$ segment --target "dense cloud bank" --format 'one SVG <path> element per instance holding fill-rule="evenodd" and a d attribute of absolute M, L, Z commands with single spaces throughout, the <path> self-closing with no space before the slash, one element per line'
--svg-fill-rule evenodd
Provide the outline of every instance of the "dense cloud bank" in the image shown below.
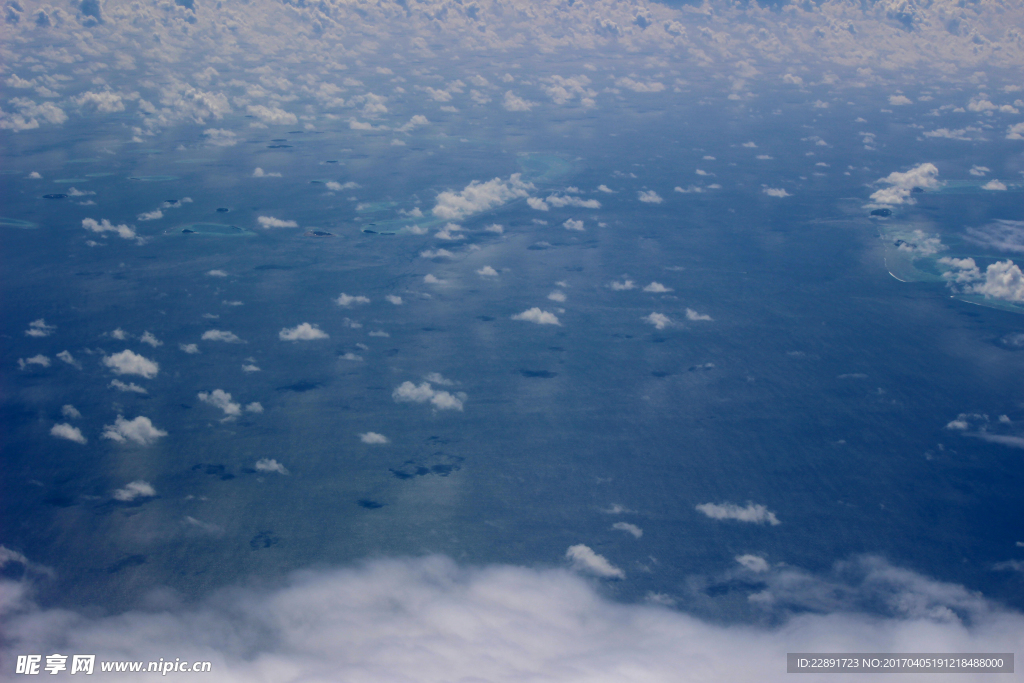
<path fill-rule="evenodd" d="M 0 53 L 5 94 L 0 127 L 16 131 L 66 123 L 70 116 L 125 115 L 136 119 L 139 134 L 178 123 L 215 124 L 233 115 L 247 116 L 263 125 L 295 125 L 324 116 L 343 117 L 364 130 L 389 111 L 390 101 L 411 99 L 454 106 L 501 104 L 509 111 L 530 112 L 540 95 L 558 105 L 594 106 L 608 89 L 646 94 L 670 91 L 692 79 L 713 79 L 742 96 L 745 84 L 766 79 L 791 90 L 813 84 L 841 87 L 900 87 L 912 73 L 953 81 L 986 79 L 985 71 L 1018 70 L 1024 62 L 1024 6 L 1014 0 L 986 0 L 965 4 L 953 0 L 793 3 L 770 9 L 717 1 L 675 8 L 637 1 L 561 2 L 497 1 L 370 2 L 257 0 L 247 3 L 94 1 L 56 5 L 30 0 L 7 1 Z M 578 73 L 564 74 L 517 70 L 538 58 L 558 65 L 570 56 Z M 233 145 L 235 134 L 218 126 L 206 131 L 212 145 Z M 394 130 L 406 132 L 426 119 Z M 911 100 L 897 94 L 895 104 Z"/>
<path fill-rule="evenodd" d="M 473 681 L 573 681 L 784 680 L 787 652 L 1019 652 L 1024 644 L 1024 616 L 1002 610 L 960 586 L 937 582 L 869 557 L 838 565 L 826 578 L 739 557 L 736 576 L 761 586 L 750 598 L 781 619 L 780 625 L 756 627 L 709 624 L 663 605 L 623 605 L 604 598 L 596 584 L 562 569 L 539 570 L 513 566 L 461 567 L 444 557 L 435 557 L 380 561 L 349 569 L 298 573 L 274 587 L 236 588 L 210 596 L 198 605 L 183 605 L 167 594 L 154 596 L 150 610 L 100 617 L 37 608 L 29 601 L 29 579 L 0 583 L 0 611 L 4 625 L 3 674 L 9 678 L 11 655 L 30 653 L 96 653 L 98 661 L 176 659 L 212 662 L 216 681 Z M 23 558 L 6 550 L 5 564 L 24 567 L 27 576 L 43 574 Z M 107 674 L 122 681 L 141 680 L 148 674 Z M 960 674 L 963 683 L 985 677 Z M 913 680 L 901 675 L 877 679 Z"/>

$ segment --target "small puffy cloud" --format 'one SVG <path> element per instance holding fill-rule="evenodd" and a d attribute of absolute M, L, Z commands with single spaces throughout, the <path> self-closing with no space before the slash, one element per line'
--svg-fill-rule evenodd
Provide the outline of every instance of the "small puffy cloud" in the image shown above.
<path fill-rule="evenodd" d="M 163 217 L 163 211 L 160 209 L 156 209 L 149 212 L 144 212 L 137 215 L 137 219 L 141 221 L 146 221 L 159 219 Z"/>
<path fill-rule="evenodd" d="M 910 99 L 903 95 L 891 95 L 888 99 L 889 104 L 893 106 L 899 106 L 910 105 L 913 103 Z"/>
<path fill-rule="evenodd" d="M 1003 191 L 1007 190 L 1007 186 L 1003 183 L 996 179 L 993 179 L 981 186 L 981 189 L 993 191 Z"/>
<path fill-rule="evenodd" d="M 417 127 L 427 125 L 431 122 L 423 115 L 418 114 L 411 117 L 411 119 L 405 124 L 395 129 L 399 132 L 408 132 Z"/>
<path fill-rule="evenodd" d="M 526 321 L 538 324 L 560 325 L 559 319 L 552 313 L 546 311 L 542 311 L 539 307 L 534 307 L 513 316 L 512 317 L 513 320 Z"/>
<path fill-rule="evenodd" d="M 235 146 L 238 142 L 236 134 L 230 130 L 210 128 L 203 132 L 208 145 L 219 147 Z"/>
<path fill-rule="evenodd" d="M 71 353 L 66 350 L 64 350 L 55 355 L 60 360 L 79 369 L 83 369 L 81 363 L 74 358 Z"/>
<path fill-rule="evenodd" d="M 257 472 L 276 473 L 283 475 L 288 475 L 289 473 L 285 466 L 274 459 L 263 458 L 257 461 L 254 467 Z"/>
<path fill-rule="evenodd" d="M 201 340 L 208 341 L 216 341 L 230 343 L 243 343 L 245 342 L 232 332 L 214 329 L 203 332 Z M 194 351 L 183 349 L 188 353 L 197 353 L 198 349 Z"/>
<path fill-rule="evenodd" d="M 964 141 L 969 141 L 977 139 L 984 139 L 980 137 L 981 129 L 969 126 L 961 129 L 940 128 L 932 131 L 927 131 L 922 134 L 927 138 L 939 138 Z"/>
<path fill-rule="evenodd" d="M 217 269 L 207 271 L 206 275 L 214 277 L 227 277 L 227 273 L 225 271 Z"/>
<path fill-rule="evenodd" d="M 386 295 L 385 300 L 394 305 L 402 305 L 403 301 L 401 297 L 396 295 Z"/>
<path fill-rule="evenodd" d="M 244 411 L 255 414 L 261 414 L 264 412 L 264 408 L 260 402 L 251 402 L 245 406 Z"/>
<path fill-rule="evenodd" d="M 26 177 L 29 179 L 42 179 L 42 175 L 35 171 L 33 171 Z"/>
<path fill-rule="evenodd" d="M 733 520 L 751 523 L 777 525 L 781 523 L 773 512 L 769 511 L 766 506 L 749 502 L 744 508 L 731 503 L 716 504 L 708 503 L 697 505 L 695 509 L 712 519 L 721 520 Z"/>
<path fill-rule="evenodd" d="M 58 423 L 51 428 L 50 433 L 53 437 L 69 440 L 81 444 L 87 443 L 87 439 L 83 435 L 80 429 L 67 423 Z"/>
<path fill-rule="evenodd" d="M 757 144 L 756 143 L 752 141 L 747 141 L 749 142 L 742 143 L 742 147 L 747 148 L 757 148 Z"/>
<path fill-rule="evenodd" d="M 748 554 L 735 556 L 735 561 L 748 570 L 759 573 L 767 571 L 770 567 L 764 558 L 756 555 Z"/>
<path fill-rule="evenodd" d="M 550 292 L 547 298 L 550 300 L 555 301 L 561 303 L 565 302 L 567 298 L 563 291 L 558 290 Z"/>
<path fill-rule="evenodd" d="M 783 82 L 789 84 L 798 85 L 802 85 L 803 81 L 801 77 L 794 75 L 790 73 L 786 73 L 782 78 Z"/>
<path fill-rule="evenodd" d="M 366 432 L 358 435 L 362 443 L 367 444 L 386 444 L 391 441 L 384 435 L 374 432 Z"/>
<path fill-rule="evenodd" d="M 655 191 L 651 190 L 647 191 L 638 191 L 638 199 L 644 203 L 659 204 L 664 201 L 662 197 L 658 195 Z"/>
<path fill-rule="evenodd" d="M 537 103 L 523 99 L 517 96 L 510 90 L 505 93 L 502 105 L 507 111 L 518 112 L 530 111 Z"/>
<path fill-rule="evenodd" d="M 911 196 L 913 188 L 932 189 L 938 187 L 938 168 L 932 163 L 923 163 L 905 172 L 894 172 L 884 178 L 879 179 L 876 183 L 884 184 L 888 186 L 873 193 L 870 198 L 875 203 L 888 205 L 911 204 L 916 202 Z"/>
<path fill-rule="evenodd" d="M 268 172 L 264 171 L 261 167 L 256 167 L 252 173 L 252 177 L 258 178 L 277 177 L 282 177 L 282 174 L 278 172 Z M 268 226 L 264 225 L 264 227 L 289 227 L 287 226 Z M 262 217 L 260 220 L 262 221 Z"/>
<path fill-rule="evenodd" d="M 493 223 L 488 225 L 484 227 L 484 231 L 497 234 L 503 234 L 504 230 L 503 226 L 497 223 Z"/>
<path fill-rule="evenodd" d="M 105 113 L 113 113 L 125 110 L 125 106 L 120 95 L 111 91 L 96 92 L 88 91 L 76 97 L 72 98 L 73 102 L 80 107 L 87 105 L 94 107 L 96 112 Z"/>
<path fill-rule="evenodd" d="M 347 352 L 340 357 L 341 360 L 356 362 L 363 362 L 364 358 L 352 352 Z"/>
<path fill-rule="evenodd" d="M 1024 122 L 1012 125 L 1008 129 L 1005 138 L 1015 140 L 1024 140 Z"/>
<path fill-rule="evenodd" d="M 660 283 L 652 281 L 649 285 L 645 286 L 642 291 L 650 293 L 666 293 L 674 291 Z"/>
<path fill-rule="evenodd" d="M 19 369 L 24 370 L 31 365 L 38 365 L 42 367 L 49 367 L 51 363 L 50 359 L 46 356 L 42 354 L 36 354 L 38 355 L 25 359 L 18 358 Z"/>
<path fill-rule="evenodd" d="M 615 281 L 611 282 L 608 286 L 614 291 L 628 291 L 636 288 L 635 282 L 629 279 L 625 279 L 622 281 Z"/>
<path fill-rule="evenodd" d="M 974 165 L 969 171 L 970 174 L 974 176 L 984 176 L 991 171 L 989 168 L 984 166 Z"/>
<path fill-rule="evenodd" d="M 356 189 L 362 187 L 357 183 L 350 181 L 343 183 L 339 183 L 334 181 L 330 181 L 325 184 L 327 188 L 332 191 L 342 191 L 352 189 Z"/>
<path fill-rule="evenodd" d="M 764 187 L 762 191 L 765 194 L 772 197 L 782 198 L 793 196 L 783 188 L 778 188 Z"/>
<path fill-rule="evenodd" d="M 654 312 L 643 318 L 643 321 L 655 326 L 656 329 L 661 330 L 665 329 L 667 327 L 672 325 L 672 321 L 669 317 L 663 314 L 655 312 Z"/>
<path fill-rule="evenodd" d="M 445 378 L 443 375 L 437 372 L 431 372 L 424 376 L 424 379 L 433 384 L 436 384 L 444 386 L 452 386 L 456 384 L 456 382 L 450 379 Z"/>
<path fill-rule="evenodd" d="M 641 538 L 644 532 L 637 526 L 633 524 L 624 522 L 617 522 L 612 525 L 612 529 L 626 532 L 632 535 L 636 538 Z"/>
<path fill-rule="evenodd" d="M 705 314 L 701 314 L 694 310 L 690 308 L 686 308 L 686 316 L 687 320 L 694 321 L 712 321 L 711 316 Z"/>
<path fill-rule="evenodd" d="M 121 237 L 125 239 L 135 239 L 136 235 L 135 231 L 125 224 L 115 226 L 111 224 L 109 220 L 103 219 L 98 222 L 94 219 L 90 218 L 86 218 L 82 220 L 83 228 L 96 233 L 115 232 Z"/>
<path fill-rule="evenodd" d="M 492 267 L 488 265 L 476 271 L 476 273 L 482 277 L 489 278 L 498 277 L 498 272 Z"/>
<path fill-rule="evenodd" d="M 112 338 L 118 340 L 123 340 L 127 339 L 127 334 L 124 330 L 120 328 L 116 328 L 115 330 L 109 333 Z"/>
<path fill-rule="evenodd" d="M 397 402 L 430 403 L 435 409 L 442 410 L 448 409 L 462 411 L 465 394 L 461 393 L 454 395 L 446 391 L 436 391 L 428 381 L 417 385 L 410 381 L 405 381 L 393 391 L 392 397 Z"/>
<path fill-rule="evenodd" d="M 269 216 L 259 216 L 257 220 L 261 227 L 268 229 L 271 228 L 293 228 L 298 227 L 298 222 L 291 220 L 284 220 Z"/>
<path fill-rule="evenodd" d="M 598 191 L 605 193 L 614 193 L 616 192 L 603 184 L 602 184 L 597 187 Z"/>
<path fill-rule="evenodd" d="M 473 214 L 498 207 L 511 200 L 528 196 L 530 190 L 534 189 L 533 184 L 522 181 L 520 173 L 510 175 L 508 181 L 497 177 L 487 182 L 473 181 L 459 192 L 445 191 L 438 194 L 435 207 L 432 209 L 432 213 L 442 219 L 455 221 L 463 219 Z"/>
<path fill-rule="evenodd" d="M 248 108 L 248 114 L 255 116 L 262 122 L 266 124 L 293 125 L 298 122 L 296 115 L 276 107 L 269 107 L 261 105 L 250 105 Z"/>
<path fill-rule="evenodd" d="M 569 547 L 565 555 L 575 570 L 602 578 L 613 579 L 626 579 L 625 571 L 613 566 L 604 556 L 595 553 L 590 547 L 583 544 L 578 544 Z"/>
<path fill-rule="evenodd" d="M 337 305 L 344 307 L 349 307 L 355 304 L 366 304 L 370 303 L 370 299 L 364 296 L 357 295 L 353 296 L 344 293 L 340 293 L 339 297 L 334 300 Z"/>
<path fill-rule="evenodd" d="M 57 329 L 56 326 L 46 324 L 44 319 L 41 318 L 29 323 L 29 327 L 25 332 L 25 336 L 36 337 L 45 337 L 49 336 Z"/>
<path fill-rule="evenodd" d="M 153 486 L 147 482 L 140 480 L 136 480 L 128 484 L 123 488 L 115 490 L 112 495 L 117 500 L 123 502 L 130 502 L 140 498 L 153 497 L 157 495 Z"/>
<path fill-rule="evenodd" d="M 122 375 L 138 375 L 148 379 L 154 378 L 159 373 L 159 365 L 155 362 L 148 359 L 127 349 L 121 352 L 103 358 L 103 363 L 117 374 Z"/>
<path fill-rule="evenodd" d="M 64 417 L 71 419 L 80 419 L 82 416 L 75 406 L 70 404 L 64 404 L 62 408 L 61 412 Z"/>
<path fill-rule="evenodd" d="M 423 278 L 424 283 L 429 284 L 443 284 L 446 282 L 438 278 L 432 274 L 428 273 Z"/>
<path fill-rule="evenodd" d="M 431 259 L 446 258 L 451 259 L 455 257 L 455 254 L 447 249 L 439 248 L 440 249 L 432 250 L 428 249 L 420 252 L 419 256 L 422 258 Z"/>
<path fill-rule="evenodd" d="M 148 391 L 144 388 L 132 382 L 130 383 L 126 383 L 114 378 L 108 386 L 123 392 L 129 392 L 143 394 L 148 394 Z"/>
<path fill-rule="evenodd" d="M 197 344 L 193 343 L 189 344 L 183 344 L 179 343 L 179 349 L 184 352 L 188 354 L 196 354 L 200 353 L 200 351 Z"/>
<path fill-rule="evenodd" d="M 527 197 L 527 205 L 536 210 L 545 211 L 549 210 L 548 206 L 543 199 L 538 198 L 534 197 Z"/>
<path fill-rule="evenodd" d="M 642 82 L 626 77 L 622 77 L 615 80 L 616 85 L 640 93 L 651 93 L 660 92 L 665 90 L 665 84 L 658 82 Z"/>
<path fill-rule="evenodd" d="M 232 401 L 231 394 L 220 389 L 216 389 L 212 392 L 199 392 L 197 395 L 199 400 L 222 410 L 228 416 L 237 416 L 241 414 L 241 405 Z"/>
<path fill-rule="evenodd" d="M 585 231 L 584 225 L 582 220 L 567 219 L 563 224 L 563 227 L 568 230 L 575 231 Z"/>
<path fill-rule="evenodd" d="M 145 331 L 143 335 L 141 336 L 140 341 L 149 345 L 155 348 L 163 345 L 163 342 L 158 339 L 149 331 Z"/>
<path fill-rule="evenodd" d="M 256 365 L 251 363 L 247 363 L 242 365 L 242 371 L 248 373 L 259 372 L 262 370 Z"/>
<path fill-rule="evenodd" d="M 132 442 L 145 446 L 152 445 L 159 438 L 167 436 L 167 432 L 154 427 L 150 419 L 144 416 L 139 416 L 132 420 L 126 420 L 122 415 L 118 415 L 114 425 L 105 425 L 102 437 L 121 443 Z"/>
<path fill-rule="evenodd" d="M 279 333 L 279 339 L 286 341 L 299 341 L 325 339 L 329 338 L 328 334 L 319 329 L 318 325 L 313 325 L 309 323 L 302 323 L 293 328 L 283 328 Z"/>

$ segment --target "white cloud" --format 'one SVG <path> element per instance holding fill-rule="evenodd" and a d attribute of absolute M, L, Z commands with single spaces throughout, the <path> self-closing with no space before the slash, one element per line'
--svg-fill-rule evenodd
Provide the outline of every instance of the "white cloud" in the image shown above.
<path fill-rule="evenodd" d="M 694 321 L 711 321 L 713 320 L 710 316 L 705 314 L 701 314 L 694 310 L 686 307 L 686 316 L 687 320 Z"/>
<path fill-rule="evenodd" d="M 122 328 L 117 328 L 109 334 L 114 339 L 119 340 L 123 340 L 127 339 L 127 334 Z"/>
<path fill-rule="evenodd" d="M 660 92 L 665 90 L 665 84 L 658 82 L 640 82 L 628 77 L 622 77 L 615 80 L 616 85 L 640 93 L 651 93 Z"/>
<path fill-rule="evenodd" d="M 261 414 L 264 412 L 264 408 L 260 402 L 252 402 L 245 405 L 244 410 L 247 412 L 255 414 Z"/>
<path fill-rule="evenodd" d="M 208 128 L 203 133 L 206 138 L 207 144 L 218 147 L 227 147 L 236 145 L 238 141 L 236 134 L 230 130 L 222 129 Z"/>
<path fill-rule="evenodd" d="M 91 105 L 97 112 L 104 113 L 113 113 L 125 110 L 125 106 L 120 95 L 111 91 L 93 92 L 89 90 L 71 99 L 77 106 Z"/>
<path fill-rule="evenodd" d="M 503 101 L 503 107 L 508 111 L 518 112 L 529 111 L 538 103 L 526 100 L 517 96 L 510 90 L 505 93 Z"/>
<path fill-rule="evenodd" d="M 932 163 L 923 163 L 905 172 L 893 172 L 889 176 L 875 181 L 889 186 L 874 192 L 871 196 L 872 201 L 879 204 L 895 205 L 907 203 L 912 204 L 916 202 L 911 196 L 913 188 L 932 189 L 938 187 L 938 168 Z"/>
<path fill-rule="evenodd" d="M 366 304 L 370 303 L 370 299 L 364 296 L 357 295 L 353 296 L 348 295 L 345 293 L 341 293 L 338 298 L 333 301 L 340 306 L 349 307 L 353 304 Z"/>
<path fill-rule="evenodd" d="M 1008 251 L 1024 253 L 1024 221 L 1018 221 L 997 219 L 993 222 L 980 228 L 967 228 L 966 237 L 969 241 L 1002 251 Z"/>
<path fill-rule="evenodd" d="M 419 257 L 429 259 L 444 258 L 454 259 L 455 254 L 447 249 L 440 248 L 435 250 L 429 250 L 431 249 L 420 251 Z"/>
<path fill-rule="evenodd" d="M 258 178 L 279 177 L 283 177 L 280 172 L 266 172 L 260 167 L 256 167 L 252 173 L 252 177 Z M 264 225 L 263 225 L 263 227 L 296 227 L 294 226 Z M 263 223 L 263 216 L 259 219 L 262 225 Z M 336 183 L 328 183 L 328 186 L 332 184 L 338 185 Z"/>
<path fill-rule="evenodd" d="M 286 467 L 275 459 L 262 458 L 255 463 L 255 467 L 256 471 L 269 473 L 273 472 L 285 475 L 290 474 Z"/>
<path fill-rule="evenodd" d="M 159 364 L 127 349 L 121 352 L 103 358 L 103 363 L 117 374 L 122 375 L 139 375 L 147 379 L 153 379 L 159 372 Z"/>
<path fill-rule="evenodd" d="M 49 367 L 51 363 L 50 359 L 46 356 L 42 354 L 36 354 L 38 355 L 25 359 L 19 358 L 18 363 L 19 369 L 24 370 L 30 365 L 38 365 L 42 367 Z"/>
<path fill-rule="evenodd" d="M 243 343 L 245 342 L 232 332 L 214 329 L 212 329 L 203 333 L 201 340 L 208 341 L 216 341 L 230 343 Z M 182 349 L 189 353 L 195 353 L 199 350 L 193 351 Z"/>
<path fill-rule="evenodd" d="M 497 234 L 503 234 L 504 230 L 503 226 L 499 224 L 496 223 L 485 226 L 484 231 Z"/>
<path fill-rule="evenodd" d="M 385 298 L 388 302 L 394 305 L 402 305 L 403 301 L 401 297 L 396 295 L 386 295 Z"/>
<path fill-rule="evenodd" d="M 538 324 L 560 325 L 559 319 L 552 313 L 546 311 L 542 311 L 539 307 L 534 307 L 513 316 L 512 317 L 513 320 L 526 321 Z"/>
<path fill-rule="evenodd" d="M 200 353 L 200 351 L 197 344 L 193 343 L 189 344 L 185 344 L 179 343 L 179 349 L 184 352 L 188 354 L 196 354 Z"/>
<path fill-rule="evenodd" d="M 213 660 L 213 677 L 224 682 L 321 679 L 363 681 L 491 681 L 495 683 L 593 681 L 751 681 L 781 683 L 794 680 L 785 670 L 786 653 L 795 648 L 815 652 L 928 652 L 940 645 L 943 652 L 1020 652 L 1024 617 L 962 586 L 936 581 L 876 558 L 859 558 L 830 573 L 816 575 L 791 567 L 770 568 L 755 575 L 762 588 L 747 592 L 766 625 L 732 625 L 699 619 L 678 608 L 613 600 L 589 578 L 560 569 L 536 569 L 506 565 L 462 566 L 445 557 L 431 556 L 412 559 L 384 559 L 339 569 L 302 571 L 262 586 L 238 586 L 195 601 L 169 601 L 158 609 L 100 615 L 36 606 L 27 597 L 33 593 L 29 580 L 4 579 L 6 646 L 2 653 L 9 662 L 15 654 L 65 652 L 67 643 L 88 643 L 99 660 L 157 661 L 171 643 L 182 662 Z M 3 548 L 3 563 L 28 563 L 21 555 Z M 955 680 L 971 683 L 992 680 L 993 676 L 961 674 Z M 195 528 L 213 527 L 193 518 L 185 518 Z M 736 572 L 757 571 L 738 563 Z"/>
<path fill-rule="evenodd" d="M 156 338 L 153 334 L 146 330 L 140 338 L 140 341 L 149 345 L 155 348 L 163 345 L 163 342 Z"/>
<path fill-rule="evenodd" d="M 633 524 L 624 522 L 617 522 L 612 525 L 612 529 L 626 532 L 639 539 L 643 536 L 643 531 L 637 526 Z"/>
<path fill-rule="evenodd" d="M 733 520 L 761 524 L 767 523 L 773 526 L 781 524 L 773 512 L 769 511 L 766 506 L 749 502 L 744 508 L 731 503 L 716 504 L 708 503 L 697 505 L 696 509 L 710 518 L 718 520 Z"/>
<path fill-rule="evenodd" d="M 1008 127 L 1005 138 L 1015 140 L 1024 140 L 1024 122 L 1022 122 Z"/>
<path fill-rule="evenodd" d="M 199 392 L 197 395 L 199 400 L 222 410 L 226 416 L 236 416 L 241 415 L 241 405 L 232 401 L 231 394 L 220 389 L 216 389 L 212 392 Z"/>
<path fill-rule="evenodd" d="M 444 284 L 445 281 L 438 278 L 432 274 L 429 273 L 424 276 L 423 281 L 427 284 Z"/>
<path fill-rule="evenodd" d="M 899 106 L 910 105 L 913 103 L 910 99 L 903 95 L 891 95 L 888 99 L 889 104 L 895 106 Z"/>
<path fill-rule="evenodd" d="M 952 266 L 953 270 L 943 273 L 943 277 L 948 281 L 951 287 L 959 285 L 965 293 L 973 293 L 997 299 L 1018 303 L 1024 302 L 1024 274 L 1012 260 L 998 261 L 989 265 L 983 275 L 972 257 L 961 259 L 945 257 L 938 260 L 940 264 Z"/>
<path fill-rule="evenodd" d="M 242 365 L 243 372 L 248 373 L 259 372 L 262 370 L 256 365 L 251 363 L 247 363 Z"/>
<path fill-rule="evenodd" d="M 270 228 L 293 228 L 298 227 L 298 222 L 291 220 L 283 220 L 268 216 L 259 216 L 257 220 L 261 227 L 269 229 Z"/>
<path fill-rule="evenodd" d="M 314 340 L 330 338 L 328 334 L 319 329 L 318 325 L 307 323 L 302 323 L 293 328 L 283 328 L 279 333 L 279 339 L 286 341 Z"/>
<path fill-rule="evenodd" d="M 118 415 L 114 425 L 105 425 L 102 437 L 121 443 L 125 443 L 129 441 L 145 446 L 152 445 L 159 438 L 167 436 L 167 432 L 154 427 L 150 419 L 144 416 L 139 416 L 132 420 L 126 420 L 122 415 Z"/>
<path fill-rule="evenodd" d="M 406 380 L 393 391 L 392 397 L 397 402 L 430 403 L 435 409 L 442 410 L 450 409 L 462 411 L 465 394 L 461 393 L 453 395 L 447 391 L 440 391 L 434 390 L 429 382 L 424 382 L 418 385 Z"/>
<path fill-rule="evenodd" d="M 998 191 L 1003 191 L 1007 190 L 1007 186 L 1003 183 L 996 179 L 992 179 L 987 183 L 981 186 L 981 189 L 987 190 Z"/>
<path fill-rule="evenodd" d="M 984 166 L 974 165 L 969 171 L 970 174 L 974 176 L 984 176 L 991 171 L 989 168 Z"/>
<path fill-rule="evenodd" d="M 347 352 L 340 357 L 341 360 L 356 362 L 363 362 L 364 358 L 352 352 Z"/>
<path fill-rule="evenodd" d="M 639 200 L 644 203 L 661 204 L 664 200 L 655 191 L 651 190 L 647 191 L 639 191 L 638 196 Z"/>
<path fill-rule="evenodd" d="M 622 282 L 614 281 L 609 284 L 609 287 L 614 291 L 626 291 L 631 290 L 636 288 L 635 284 L 632 280 L 628 279 L 624 279 Z"/>
<path fill-rule="evenodd" d="M 565 555 L 575 570 L 602 578 L 611 579 L 626 579 L 625 571 L 613 566 L 604 556 L 594 552 L 591 548 L 583 544 L 578 544 L 569 547 Z"/>
<path fill-rule="evenodd" d="M 51 435 L 55 437 L 72 441 L 81 444 L 87 443 L 87 439 L 83 435 L 80 429 L 67 423 L 58 423 L 53 426 L 50 431 Z"/>
<path fill-rule="evenodd" d="M 674 289 L 669 288 L 658 282 L 652 281 L 649 285 L 645 286 L 642 291 L 650 293 L 665 293 L 672 292 Z"/>
<path fill-rule="evenodd" d="M 562 195 L 552 194 L 540 202 L 546 207 L 548 205 L 558 208 L 563 208 L 567 206 L 571 206 L 592 209 L 597 209 L 601 208 L 600 202 L 595 199 L 585 199 L 571 195 Z M 528 204 L 533 208 L 540 208 L 529 201 Z M 538 210 L 548 210 L 545 208 L 541 208 Z"/>
<path fill-rule="evenodd" d="M 136 235 L 135 231 L 125 224 L 115 226 L 111 224 L 109 220 L 103 219 L 99 222 L 91 218 L 86 218 L 82 220 L 82 227 L 96 233 L 115 232 L 121 237 L 125 239 L 135 239 Z"/>
<path fill-rule="evenodd" d="M 561 303 L 566 302 L 566 296 L 563 291 L 556 290 L 549 293 L 547 299 Z"/>
<path fill-rule="evenodd" d="M 40 338 L 50 336 L 57 328 L 53 325 L 47 325 L 44 319 L 41 318 L 29 323 L 29 327 L 25 332 L 25 336 Z"/>
<path fill-rule="evenodd" d="M 248 108 L 248 114 L 255 116 L 262 122 L 266 124 L 287 125 L 295 125 L 298 121 L 296 115 L 276 107 L 269 107 L 261 105 L 250 105 Z"/>
<path fill-rule="evenodd" d="M 129 482 L 124 488 L 118 489 L 113 492 L 113 498 L 119 501 L 126 502 L 130 502 L 139 498 L 152 497 L 157 495 L 153 486 L 147 482 L 140 480 Z"/>
<path fill-rule="evenodd" d="M 662 313 L 653 312 L 642 319 L 653 326 L 658 330 L 662 330 L 673 324 L 670 318 Z"/>
<path fill-rule="evenodd" d="M 764 187 L 762 191 L 765 194 L 772 197 L 782 198 L 793 196 L 783 188 L 778 188 Z"/>
<path fill-rule="evenodd" d="M 356 189 L 362 187 L 357 183 L 351 181 L 340 183 L 334 181 L 330 181 L 325 184 L 327 188 L 332 191 L 342 191 L 350 189 Z"/>
<path fill-rule="evenodd" d="M 498 207 L 513 199 L 526 197 L 533 188 L 532 184 L 522 181 L 521 174 L 511 174 L 507 181 L 497 178 L 485 182 L 473 181 L 460 192 L 446 191 L 439 193 L 432 213 L 442 219 L 457 221 L 476 213 Z"/>
<path fill-rule="evenodd" d="M 528 206 L 533 209 L 543 211 L 547 211 L 550 209 L 543 199 L 538 198 L 534 197 L 528 197 L 527 202 Z"/>
<path fill-rule="evenodd" d="M 756 555 L 748 554 L 739 555 L 734 558 L 740 565 L 749 570 L 758 573 L 769 571 L 769 566 L 764 558 Z"/>
<path fill-rule="evenodd" d="M 496 277 L 500 274 L 491 266 L 487 265 L 477 270 L 476 273 L 482 277 L 491 278 Z"/>
<path fill-rule="evenodd" d="M 82 416 L 80 412 L 76 409 L 74 405 L 68 404 L 62 405 L 62 415 L 67 418 L 72 419 L 80 419 Z"/>
<path fill-rule="evenodd" d="M 568 219 L 563 223 L 563 227 L 568 230 L 575 231 L 585 231 L 583 220 L 578 220 Z"/>
<path fill-rule="evenodd" d="M 225 271 L 217 269 L 208 271 L 206 274 L 209 276 L 218 277 L 227 277 L 227 273 Z"/>
<path fill-rule="evenodd" d="M 391 441 L 384 435 L 374 432 L 366 432 L 358 435 L 362 443 L 367 444 L 386 444 Z"/>
<path fill-rule="evenodd" d="M 616 192 L 603 184 L 602 184 L 597 187 L 598 191 L 605 193 L 614 193 Z"/>
<path fill-rule="evenodd" d="M 113 379 L 108 386 L 123 392 L 129 392 L 143 394 L 148 394 L 148 391 L 144 388 L 132 382 L 127 384 L 117 379 Z"/>

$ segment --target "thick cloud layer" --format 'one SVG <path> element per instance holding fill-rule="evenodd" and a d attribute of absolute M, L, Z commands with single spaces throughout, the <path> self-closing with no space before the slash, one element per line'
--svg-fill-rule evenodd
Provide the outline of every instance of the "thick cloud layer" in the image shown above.
<path fill-rule="evenodd" d="M 346 681 L 354 683 L 470 681 L 513 682 L 787 681 L 786 652 L 1019 652 L 1024 644 L 1024 616 L 1005 611 L 958 586 L 937 582 L 870 557 L 837 566 L 829 577 L 817 577 L 788 568 L 772 568 L 756 555 L 737 558 L 736 576 L 756 577 L 767 587 L 754 597 L 768 614 L 798 613 L 771 627 L 713 625 L 663 605 L 623 605 L 602 597 L 599 579 L 588 580 L 563 569 L 538 570 L 512 566 L 461 567 L 443 557 L 379 561 L 352 569 L 298 573 L 273 588 L 231 588 L 194 605 L 183 605 L 165 595 L 152 610 L 96 618 L 61 610 L 43 610 L 31 604 L 29 580 L 0 582 L 0 605 L 4 626 L 3 662 L 19 653 L 97 654 L 97 661 L 176 659 L 212 662 L 212 681 Z M 97 674 L 93 680 L 147 681 L 154 674 Z M 19 554 L 6 552 L 3 562 L 25 565 L 26 575 L 46 579 Z M 878 676 L 871 680 L 911 682 L 911 675 Z M 960 674 L 958 682 L 989 680 L 983 675 Z M 861 610 L 868 605 L 885 617 L 866 616 Z M 171 674 L 165 680 L 180 680 L 191 674 Z M 12 679 L 9 666 L 0 675 Z"/>

